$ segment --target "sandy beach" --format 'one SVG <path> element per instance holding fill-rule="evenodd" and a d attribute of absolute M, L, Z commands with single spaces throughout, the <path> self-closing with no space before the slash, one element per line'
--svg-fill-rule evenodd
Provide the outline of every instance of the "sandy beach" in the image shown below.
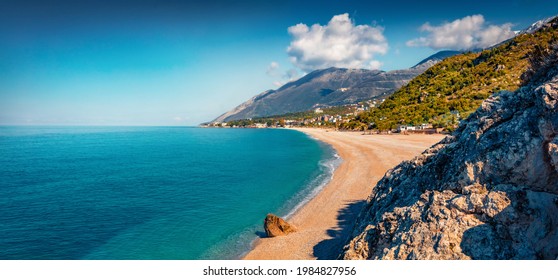
<path fill-rule="evenodd" d="M 324 189 L 291 217 L 288 221 L 297 227 L 298 231 L 287 236 L 272 238 L 261 238 L 257 241 L 252 251 L 248 252 L 244 259 L 268 260 L 273 259 L 335 259 L 351 230 L 353 222 L 364 204 L 372 189 L 388 170 L 394 167 L 402 161 L 411 159 L 442 139 L 444 135 L 363 135 L 359 132 L 338 132 L 330 130 L 316 129 L 296 129 L 333 146 L 343 161 L 334 173 L 334 177 Z"/>

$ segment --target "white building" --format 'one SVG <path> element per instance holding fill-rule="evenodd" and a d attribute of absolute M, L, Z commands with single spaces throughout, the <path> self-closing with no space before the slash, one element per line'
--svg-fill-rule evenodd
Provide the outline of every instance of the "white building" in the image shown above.
<path fill-rule="evenodd" d="M 422 124 L 418 126 L 417 125 L 417 130 L 422 130 L 429 129 L 433 128 L 432 124 L 422 123 L 424 124 Z"/>
<path fill-rule="evenodd" d="M 399 125 L 397 128 L 397 132 L 413 131 L 417 129 L 415 126 L 405 125 Z"/>

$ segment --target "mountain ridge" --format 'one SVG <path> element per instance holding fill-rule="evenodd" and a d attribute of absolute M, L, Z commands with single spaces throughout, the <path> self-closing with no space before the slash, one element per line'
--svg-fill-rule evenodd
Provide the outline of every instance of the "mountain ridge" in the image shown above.
<path fill-rule="evenodd" d="M 224 122 L 234 120 L 262 117 L 309 110 L 319 107 L 344 105 L 380 97 L 392 93 L 415 77 L 443 59 L 456 53 L 452 51 L 441 51 L 423 60 L 411 68 L 399 70 L 386 71 L 376 70 L 339 68 L 333 67 L 313 71 L 297 80 L 288 83 L 275 90 L 267 90 L 255 96 L 217 117 L 212 122 Z"/>

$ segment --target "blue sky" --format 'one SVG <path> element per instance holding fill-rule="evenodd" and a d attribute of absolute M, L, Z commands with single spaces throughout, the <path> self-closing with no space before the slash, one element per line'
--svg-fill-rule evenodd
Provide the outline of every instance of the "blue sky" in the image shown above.
<path fill-rule="evenodd" d="M 484 46 L 499 38 L 506 38 L 512 30 L 522 29 L 539 19 L 558 14 L 558 7 L 550 1 L 461 1 L 467 3 L 453 3 L 446 1 L 412 1 L 299 1 L 152 1 L 148 0 L 126 1 L 121 0 L 109 1 L 24 1 L 1 0 L 0 5 L 0 124 L 21 125 L 193 125 L 210 120 L 262 91 L 270 89 L 315 69 L 329 66 L 375 68 L 386 70 L 406 68 L 441 49 L 465 49 Z"/>

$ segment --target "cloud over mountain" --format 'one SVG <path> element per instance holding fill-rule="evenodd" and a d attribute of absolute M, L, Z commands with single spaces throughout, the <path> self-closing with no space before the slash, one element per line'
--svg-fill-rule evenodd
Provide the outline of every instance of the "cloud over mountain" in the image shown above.
<path fill-rule="evenodd" d="M 427 36 L 414 39 L 407 42 L 407 46 L 416 47 L 428 47 L 436 49 L 468 50 L 489 47 L 512 37 L 516 34 L 511 30 L 512 25 L 508 23 L 501 25 L 489 25 L 487 26 L 483 15 L 472 15 L 436 26 L 434 26 L 427 22 L 420 27 L 421 32 L 428 32 Z"/>
<path fill-rule="evenodd" d="M 279 63 L 272 61 L 268 67 L 266 71 L 266 74 L 273 77 L 278 75 L 279 74 L 278 70 L 279 66 Z"/>
<path fill-rule="evenodd" d="M 273 85 L 279 87 L 285 84 L 286 83 L 293 81 L 299 78 L 300 78 L 301 74 L 296 69 L 292 68 L 284 72 L 279 68 L 281 68 L 278 62 L 272 61 L 269 65 L 266 71 L 266 74 L 271 77 L 275 78 L 280 79 L 273 82 Z"/>
<path fill-rule="evenodd" d="M 317 69 L 321 69 L 330 67 L 351 68 L 363 68 L 376 69 L 380 67 L 381 63 L 373 58 L 378 54 L 385 54 L 388 48 L 388 44 L 386 39 L 383 34 L 383 28 L 367 25 L 355 25 L 347 13 L 334 16 L 326 25 L 315 24 L 310 27 L 302 23 L 289 27 L 288 31 L 292 39 L 287 51 L 292 63 L 303 71 L 308 72 Z"/>

